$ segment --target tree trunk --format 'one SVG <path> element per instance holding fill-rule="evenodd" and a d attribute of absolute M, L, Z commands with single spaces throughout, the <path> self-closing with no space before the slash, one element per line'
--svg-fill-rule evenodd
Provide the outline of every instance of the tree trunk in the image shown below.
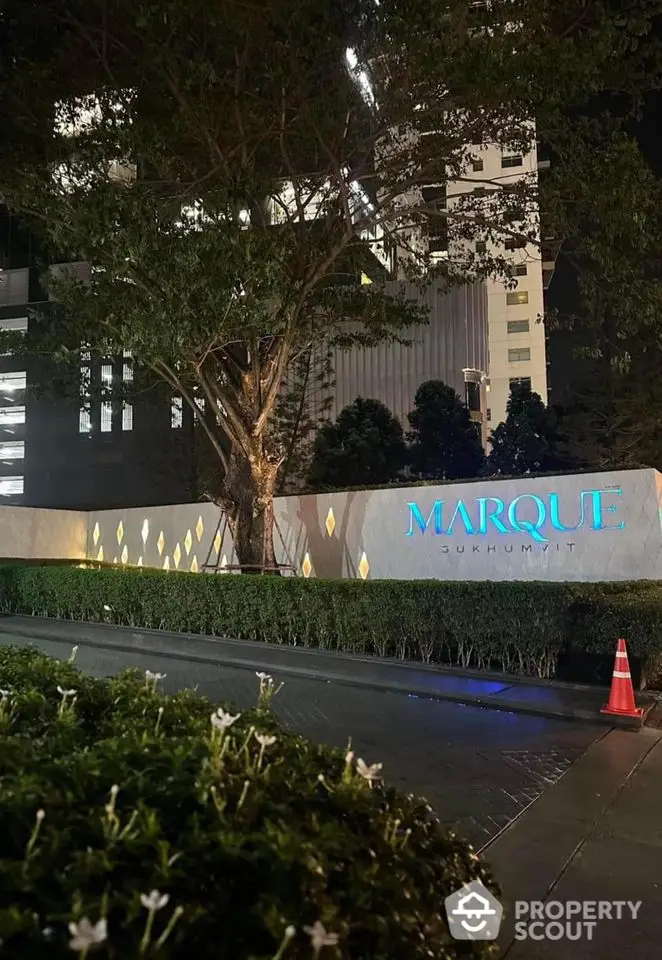
<path fill-rule="evenodd" d="M 280 464 L 271 462 L 264 456 L 257 453 L 249 458 L 232 452 L 224 485 L 224 495 L 220 503 L 226 513 L 238 562 L 242 569 L 242 573 L 278 573 L 273 539 L 274 521 L 274 495 L 277 476 Z"/>

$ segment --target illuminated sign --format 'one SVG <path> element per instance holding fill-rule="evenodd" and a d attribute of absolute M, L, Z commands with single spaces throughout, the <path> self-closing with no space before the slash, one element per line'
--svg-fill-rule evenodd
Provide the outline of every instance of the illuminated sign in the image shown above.
<path fill-rule="evenodd" d="M 562 510 L 558 493 L 540 495 L 524 493 L 507 502 L 497 497 L 482 497 L 471 499 L 435 500 L 426 516 L 416 502 L 408 502 L 409 528 L 406 535 L 411 537 L 418 531 L 423 534 L 428 531 L 440 536 L 453 536 L 457 533 L 472 537 L 494 534 L 505 535 L 522 534 L 538 543 L 549 543 L 549 534 L 554 531 L 565 534 L 584 529 L 592 531 L 611 530 L 623 530 L 625 522 L 608 522 L 611 515 L 617 514 L 619 504 L 608 500 L 622 497 L 622 488 L 582 490 L 574 504 L 569 504 L 565 496 Z"/>

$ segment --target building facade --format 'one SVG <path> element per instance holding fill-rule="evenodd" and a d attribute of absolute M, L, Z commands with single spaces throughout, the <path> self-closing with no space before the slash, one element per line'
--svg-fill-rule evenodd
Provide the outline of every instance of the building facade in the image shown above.
<path fill-rule="evenodd" d="M 409 344 L 384 343 L 376 347 L 334 351 L 333 362 L 335 381 L 331 411 L 333 417 L 359 396 L 381 400 L 398 417 L 404 429 L 408 428 L 408 414 L 413 409 L 415 392 L 422 383 L 429 380 L 440 380 L 452 387 L 467 405 L 483 437 L 486 429 L 486 377 L 488 366 L 487 290 L 483 284 L 475 283 L 444 292 L 434 283 L 423 290 L 416 284 L 392 281 L 385 284 L 385 292 L 395 295 L 401 292 L 428 310 L 428 323 L 402 331 Z"/>

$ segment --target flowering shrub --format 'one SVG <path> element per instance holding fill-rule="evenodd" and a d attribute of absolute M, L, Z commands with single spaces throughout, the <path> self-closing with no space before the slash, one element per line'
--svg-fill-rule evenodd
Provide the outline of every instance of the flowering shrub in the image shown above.
<path fill-rule="evenodd" d="M 72 663 L 59 663 L 33 651 L 0 647 L 0 951 L 2 958 L 54 959 L 72 957 L 286 960 L 341 957 L 359 960 L 484 957 L 491 952 L 488 944 L 456 942 L 450 938 L 443 910 L 444 897 L 473 878 L 492 883 L 468 845 L 440 828 L 424 801 L 402 795 L 382 784 L 380 764 L 314 745 L 279 728 L 268 708 L 279 687 L 265 674 L 256 679 L 257 708 L 242 715 L 187 692 L 167 698 L 160 693 L 161 676 L 131 673 L 105 681 L 80 675 Z"/>
<path fill-rule="evenodd" d="M 618 636 L 626 636 L 630 655 L 649 665 L 659 663 L 662 646 L 662 594 L 656 582 L 618 583 L 486 582 L 307 580 L 303 578 L 219 576 L 127 568 L 97 569 L 0 565 L 0 612 L 23 614 L 215 635 L 435 663 L 443 663 L 545 677 L 554 677 L 560 653 L 578 650 L 612 657 Z"/>

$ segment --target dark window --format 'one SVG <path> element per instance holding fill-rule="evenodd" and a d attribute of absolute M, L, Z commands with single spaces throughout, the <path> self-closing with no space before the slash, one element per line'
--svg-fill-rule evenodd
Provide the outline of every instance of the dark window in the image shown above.
<path fill-rule="evenodd" d="M 508 237 L 510 238 L 506 238 L 504 245 L 506 250 L 512 251 L 512 250 L 524 248 L 526 245 L 526 241 L 520 238 Z"/>
<path fill-rule="evenodd" d="M 521 167 L 523 164 L 523 160 L 522 156 L 516 155 L 509 156 L 503 156 L 501 162 L 502 168 L 506 168 Z"/>
<path fill-rule="evenodd" d="M 486 252 L 487 246 L 486 241 L 477 241 L 475 247 L 477 253 L 482 254 Z"/>
<path fill-rule="evenodd" d="M 440 185 L 428 186 L 422 188 L 422 193 L 423 199 L 426 204 L 433 205 L 440 209 L 446 209 L 446 187 L 445 183 Z"/>
<path fill-rule="evenodd" d="M 470 381 L 465 383 L 465 403 L 470 412 L 477 412 L 481 410 L 481 395 L 480 384 L 476 382 Z"/>
<path fill-rule="evenodd" d="M 514 385 L 520 385 L 526 388 L 531 389 L 531 378 L 510 378 L 509 383 L 511 387 Z"/>
<path fill-rule="evenodd" d="M 472 167 L 474 172 L 479 172 L 483 171 L 484 167 L 484 163 L 482 159 L 472 161 Z"/>
<path fill-rule="evenodd" d="M 520 264 L 515 267 L 514 274 L 516 276 L 527 276 L 527 264 Z"/>
<path fill-rule="evenodd" d="M 487 408 L 486 414 L 486 418 L 487 422 L 490 422 L 491 420 L 491 409 L 489 408 Z"/>

